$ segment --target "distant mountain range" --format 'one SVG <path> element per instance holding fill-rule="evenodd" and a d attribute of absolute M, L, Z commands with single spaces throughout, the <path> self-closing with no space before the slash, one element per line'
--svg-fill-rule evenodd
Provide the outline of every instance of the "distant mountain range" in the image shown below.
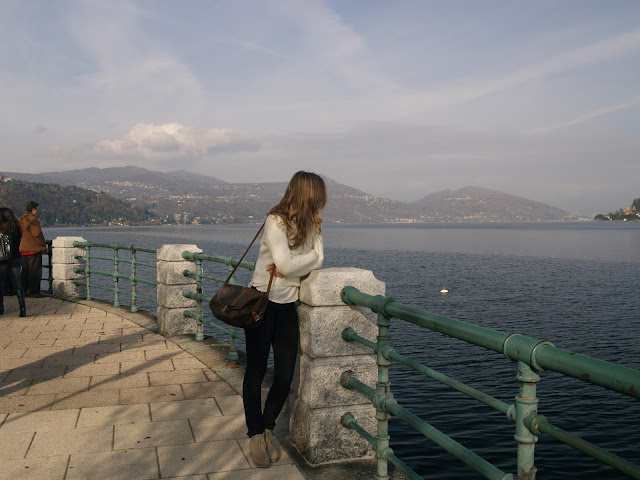
<path fill-rule="evenodd" d="M 217 178 L 181 170 L 166 172 L 154 171 L 138 167 L 128 166 L 101 169 L 91 168 L 59 172 L 30 173 L 2 172 L 6 177 L 32 182 L 72 185 L 111 195 L 135 206 L 150 210 L 165 222 L 192 223 L 241 223 L 254 222 L 263 217 L 268 210 L 280 200 L 288 182 L 250 183 L 229 183 Z M 455 191 L 445 190 L 431 194 L 415 202 L 408 203 L 373 196 L 325 177 L 329 198 L 324 217 L 326 222 L 341 223 L 469 222 L 549 221 L 576 220 L 577 215 L 534 201 L 492 190 L 476 187 L 466 187 Z"/>
<path fill-rule="evenodd" d="M 413 203 L 422 208 L 425 214 L 430 217 L 438 217 L 443 221 L 506 221 L 547 221 L 577 219 L 577 217 L 563 210 L 545 204 L 520 197 L 484 188 L 468 186 L 455 191 L 445 190 L 431 194 Z"/>

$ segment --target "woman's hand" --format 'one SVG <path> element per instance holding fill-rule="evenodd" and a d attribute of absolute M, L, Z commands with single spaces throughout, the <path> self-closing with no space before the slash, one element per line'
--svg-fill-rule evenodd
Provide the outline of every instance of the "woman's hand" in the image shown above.
<path fill-rule="evenodd" d="M 273 270 L 274 272 L 274 276 L 281 278 L 284 278 L 284 275 L 280 273 L 275 264 L 270 264 L 266 269 L 270 275 Z"/>

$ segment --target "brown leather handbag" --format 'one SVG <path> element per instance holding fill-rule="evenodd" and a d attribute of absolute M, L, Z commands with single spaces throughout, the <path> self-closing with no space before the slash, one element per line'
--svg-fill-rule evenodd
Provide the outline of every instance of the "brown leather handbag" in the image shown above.
<path fill-rule="evenodd" d="M 229 282 L 240 264 L 259 235 L 264 228 L 263 224 L 234 268 L 224 283 L 209 303 L 210 308 L 214 317 L 223 322 L 234 327 L 247 328 L 256 328 L 261 324 L 267 304 L 275 270 L 272 270 L 267 290 L 266 292 L 260 292 L 254 287 L 244 287 L 240 285 L 231 285 Z"/>

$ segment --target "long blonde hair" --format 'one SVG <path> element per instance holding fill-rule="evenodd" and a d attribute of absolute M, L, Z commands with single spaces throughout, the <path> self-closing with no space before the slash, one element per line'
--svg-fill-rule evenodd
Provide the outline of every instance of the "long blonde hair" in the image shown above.
<path fill-rule="evenodd" d="M 326 203 L 327 199 L 326 187 L 323 178 L 312 172 L 298 171 L 292 177 L 280 202 L 270 210 L 268 214 L 274 214 L 281 218 L 286 228 L 287 234 L 290 240 L 290 248 L 295 249 L 302 245 L 314 233 L 320 234 L 322 219 L 320 214 Z"/>

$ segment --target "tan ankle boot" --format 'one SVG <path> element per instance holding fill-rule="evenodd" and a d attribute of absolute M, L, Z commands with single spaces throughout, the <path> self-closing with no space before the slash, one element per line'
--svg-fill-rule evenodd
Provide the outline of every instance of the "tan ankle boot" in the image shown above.
<path fill-rule="evenodd" d="M 264 435 L 265 439 L 266 448 L 270 461 L 273 463 L 277 462 L 280 458 L 280 452 L 274 440 L 273 434 L 272 430 L 265 429 Z"/>
<path fill-rule="evenodd" d="M 251 458 L 253 462 L 256 466 L 261 468 L 265 468 L 270 466 L 270 459 L 266 449 L 265 438 L 263 434 L 258 434 L 250 437 L 250 452 Z"/>

